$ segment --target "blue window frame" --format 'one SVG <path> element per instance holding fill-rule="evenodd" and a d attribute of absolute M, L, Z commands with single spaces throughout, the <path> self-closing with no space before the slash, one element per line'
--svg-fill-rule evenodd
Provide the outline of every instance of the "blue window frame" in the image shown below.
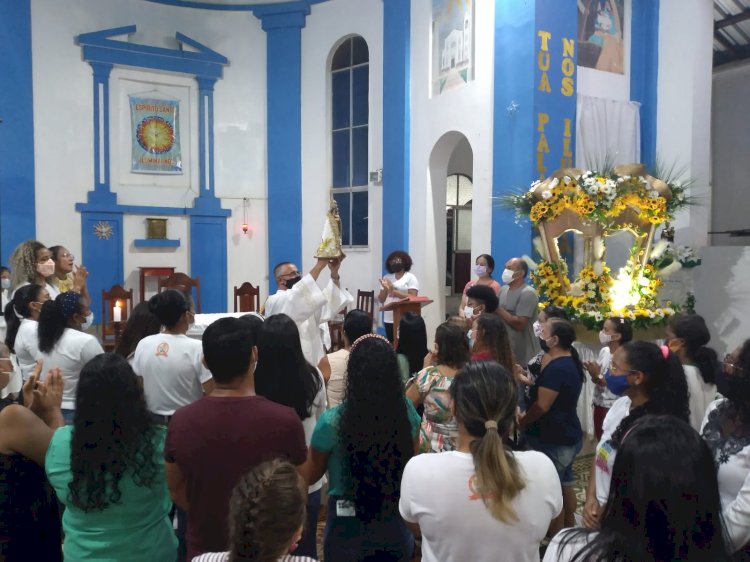
<path fill-rule="evenodd" d="M 337 203 L 342 221 L 342 241 L 344 246 L 368 246 L 368 223 L 369 83 L 369 51 L 365 40 L 358 35 L 346 39 L 336 50 L 331 61 L 331 140 L 333 196 Z"/>

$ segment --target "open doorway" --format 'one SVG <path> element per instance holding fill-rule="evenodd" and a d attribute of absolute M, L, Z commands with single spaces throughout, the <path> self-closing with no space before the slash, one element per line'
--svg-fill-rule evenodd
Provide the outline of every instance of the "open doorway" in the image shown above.
<path fill-rule="evenodd" d="M 471 264 L 471 240 L 473 185 L 470 177 L 463 174 L 452 174 L 447 177 L 446 188 L 446 230 L 447 234 L 446 257 L 446 296 L 450 297 L 456 294 L 461 294 L 466 283 L 470 280 Z"/>

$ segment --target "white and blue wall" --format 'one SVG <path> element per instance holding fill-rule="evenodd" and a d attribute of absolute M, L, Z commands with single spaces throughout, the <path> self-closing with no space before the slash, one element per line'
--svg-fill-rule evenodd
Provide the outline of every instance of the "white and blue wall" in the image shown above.
<path fill-rule="evenodd" d="M 494 252 L 499 268 L 506 258 L 530 251 L 530 234 L 514 224 L 511 215 L 492 206 L 492 196 L 534 180 L 535 109 L 546 102 L 535 93 L 537 32 L 545 22 L 547 0 L 476 2 L 474 80 L 440 95 L 431 95 L 431 0 L 301 0 L 219 9 L 196 9 L 176 0 L 0 0 L 0 75 L 4 76 L 0 99 L 0 251 L 4 261 L 19 241 L 33 236 L 48 244 L 64 244 L 78 256 L 95 241 L 83 223 L 88 208 L 99 221 L 109 211 L 118 227 L 118 239 L 100 253 L 88 251 L 89 270 L 106 269 L 99 282 L 115 279 L 137 289 L 137 267 L 167 265 L 204 277 L 204 310 L 231 309 L 231 287 L 247 280 L 260 285 L 263 298 L 274 288 L 268 269 L 278 261 L 290 258 L 306 270 L 312 264 L 332 184 L 330 134 L 330 59 L 344 37 L 363 36 L 369 47 L 369 170 L 383 169 L 383 182 L 369 184 L 368 247 L 349 250 L 342 274 L 350 291 L 376 289 L 386 253 L 403 247 L 412 254 L 423 293 L 436 301 L 424 311 L 431 331 L 447 312 L 443 296 L 445 272 L 445 174 L 459 171 L 474 178 L 471 254 Z M 616 75 L 578 67 L 574 77 L 578 94 L 641 102 L 642 159 L 651 164 L 657 155 L 688 164 L 690 173 L 708 186 L 710 111 L 710 3 L 699 0 L 625 0 L 625 74 Z M 136 32 L 111 39 L 170 50 L 197 51 L 174 37 L 178 32 L 227 59 L 213 85 L 212 104 L 213 161 L 212 172 L 200 132 L 200 84 L 192 74 L 165 68 L 113 65 L 107 79 L 109 119 L 107 162 L 107 204 L 100 208 L 83 206 L 101 183 L 95 157 L 95 77 L 76 36 L 133 24 Z M 144 176 L 130 173 L 127 94 L 155 89 L 182 101 L 184 176 Z M 137 248 L 132 241 L 145 237 L 145 217 L 169 216 L 168 238 L 181 241 L 177 248 Z M 678 221 L 678 235 L 687 243 L 704 243 L 710 209 L 693 210 Z M 575 2 L 564 0 L 569 12 L 559 33 L 568 33 L 575 20 Z M 211 195 L 202 204 L 208 212 L 193 212 L 198 195 Z M 250 229 L 247 235 L 240 228 L 246 213 Z"/>

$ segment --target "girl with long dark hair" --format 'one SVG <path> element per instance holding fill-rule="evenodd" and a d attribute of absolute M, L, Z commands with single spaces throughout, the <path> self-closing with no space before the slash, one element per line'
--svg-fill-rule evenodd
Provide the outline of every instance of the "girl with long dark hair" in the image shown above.
<path fill-rule="evenodd" d="M 254 375 L 256 393 L 278 403 L 293 408 L 302 422 L 305 432 L 306 443 L 309 447 L 317 421 L 327 407 L 325 384 L 321 373 L 304 358 L 297 324 L 286 314 L 276 314 L 265 319 L 258 344 L 258 364 Z M 316 557 L 316 526 L 320 505 L 321 489 L 323 484 L 322 479 L 310 484 L 308 491 L 308 523 L 300 543 L 299 554 Z"/>
<path fill-rule="evenodd" d="M 475 341 L 472 351 L 471 359 L 475 361 L 479 360 L 488 361 L 495 361 L 502 365 L 509 372 L 514 373 L 515 364 L 507 329 L 504 322 L 497 315 L 485 313 L 478 316 L 475 322 Z"/>
<path fill-rule="evenodd" d="M 168 516 L 171 504 L 166 484 L 162 458 L 166 429 L 154 424 L 147 409 L 142 389 L 132 369 L 124 358 L 114 354 L 102 354 L 89 361 L 81 372 L 76 395 L 76 411 L 73 425 L 58 429 L 54 434 L 47 453 L 45 467 L 49 480 L 66 509 L 63 519 L 65 558 L 69 560 L 121 560 L 149 562 L 175 559 L 177 542 Z"/>
<path fill-rule="evenodd" d="M 393 348 L 384 337 L 368 333 L 353 344 L 348 363 L 348 383 L 344 403 L 323 413 L 315 428 L 307 461 L 302 471 L 308 482 L 316 482 L 328 469 L 330 482 L 326 529 L 324 539 L 324 558 L 329 561 L 346 560 L 411 561 L 414 539 L 398 512 L 401 478 L 404 467 L 414 451 L 420 419 L 410 402 L 406 400 Z"/>
<path fill-rule="evenodd" d="M 580 528 L 563 531 L 553 539 L 544 556 L 544 562 L 633 561 L 652 560 L 658 562 L 729 562 L 730 558 L 722 532 L 719 492 L 710 451 L 697 433 L 684 421 L 669 415 L 649 415 L 638 419 L 623 437 L 613 466 L 612 481 L 598 531 Z"/>
<path fill-rule="evenodd" d="M 57 368 L 61 370 L 65 385 L 62 404 L 62 413 L 67 423 L 72 423 L 76 402 L 76 389 L 81 370 L 91 359 L 104 352 L 96 337 L 81 331 L 87 317 L 90 313 L 88 302 L 77 292 L 70 291 L 58 295 L 55 300 L 47 301 L 42 307 L 38 325 L 39 348 L 45 369 Z"/>
<path fill-rule="evenodd" d="M 586 527 L 594 528 L 598 527 L 601 510 L 609 495 L 613 464 L 624 436 L 639 419 L 648 414 L 667 414 L 675 416 L 686 422 L 689 420 L 688 391 L 683 369 L 678 358 L 666 347 L 643 341 L 634 341 L 621 346 L 613 355 L 605 379 L 610 390 L 615 394 L 621 396 L 607 413 L 603 423 L 603 434 L 597 446 L 595 460 L 590 473 L 583 516 L 583 522 Z"/>
<path fill-rule="evenodd" d="M 666 330 L 666 339 L 665 343 L 680 360 L 686 377 L 689 395 L 690 417 L 690 424 L 699 431 L 708 406 L 717 396 L 717 381 L 720 369 L 720 365 L 716 351 L 707 346 L 711 337 L 703 317 L 696 314 L 676 315 L 671 318 Z"/>
<path fill-rule="evenodd" d="M 299 553 L 298 546 L 305 522 L 305 512 L 306 488 L 294 465 L 286 461 L 276 459 L 259 464 L 247 473 L 234 488 L 230 502 L 230 544 L 228 553 L 207 553 L 194 558 L 194 562 L 314 562 L 315 557 L 288 555 L 289 552 Z"/>
<path fill-rule="evenodd" d="M 742 345 L 726 356 L 723 363 L 723 369 L 727 382 L 726 396 L 713 402 L 709 406 L 701 429 L 702 435 L 712 452 L 716 468 L 722 507 L 722 513 L 732 551 L 743 551 L 737 559 L 750 560 L 750 338 Z"/>
<path fill-rule="evenodd" d="M 125 358 L 132 364 L 138 343 L 143 339 L 149 336 L 159 334 L 161 329 L 161 320 L 149 309 L 149 302 L 142 302 L 135 306 L 124 328 L 119 342 L 114 352 Z"/>
<path fill-rule="evenodd" d="M 541 335 L 548 349 L 542 360 L 542 370 L 530 391 L 530 405 L 520 420 L 521 426 L 526 428 L 526 440 L 532 449 L 545 453 L 554 462 L 562 486 L 564 506 L 561 516 L 565 526 L 573 526 L 576 506 L 575 483 L 572 466 L 576 456 L 581 451 L 583 434 L 576 409 L 584 378 L 583 369 L 579 356 L 573 346 L 577 334 L 571 322 L 558 318 L 551 318 L 543 326 Z"/>
<path fill-rule="evenodd" d="M 413 312 L 408 312 L 401 317 L 398 329 L 399 339 L 397 358 L 402 379 L 405 383 L 412 376 L 417 374 L 424 366 L 424 359 L 428 352 L 426 326 L 424 320 L 420 315 Z"/>
<path fill-rule="evenodd" d="M 500 559 L 521 562 L 539 560 L 539 543 L 545 536 L 552 521 L 562 509 L 562 496 L 554 465 L 544 454 L 534 451 L 514 452 L 504 444 L 515 424 L 517 397 L 515 379 L 507 369 L 495 362 L 482 362 L 467 363 L 455 377 L 450 389 L 458 425 L 457 447 L 455 451 L 413 457 L 405 468 L 401 486 L 400 512 L 406 521 L 419 528 L 422 536 L 422 561 L 429 562 L 452 560 L 470 560 L 474 562 L 493 562 Z"/>
<path fill-rule="evenodd" d="M 434 361 L 417 374 L 413 383 L 407 388 L 406 395 L 411 401 L 415 408 L 425 405 L 420 428 L 419 452 L 440 452 L 454 449 L 457 428 L 453 412 L 449 390 L 455 375 L 469 359 L 469 348 L 465 332 L 454 323 L 445 322 L 436 329 L 434 346 L 432 354 Z"/>

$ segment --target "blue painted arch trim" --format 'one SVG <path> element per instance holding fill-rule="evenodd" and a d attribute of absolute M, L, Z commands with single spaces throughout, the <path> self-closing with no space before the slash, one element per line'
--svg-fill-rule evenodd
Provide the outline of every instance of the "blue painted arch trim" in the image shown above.
<path fill-rule="evenodd" d="M 308 6 L 326 1 L 328 0 L 302 0 L 283 3 L 266 4 L 262 3 L 235 3 L 229 2 L 223 3 L 213 3 L 189 0 L 146 0 L 154 3 L 178 7 L 208 10 L 219 11 L 248 11 L 257 13 L 260 10 L 267 7 L 273 9 L 279 6 L 296 6 L 304 4 Z"/>

